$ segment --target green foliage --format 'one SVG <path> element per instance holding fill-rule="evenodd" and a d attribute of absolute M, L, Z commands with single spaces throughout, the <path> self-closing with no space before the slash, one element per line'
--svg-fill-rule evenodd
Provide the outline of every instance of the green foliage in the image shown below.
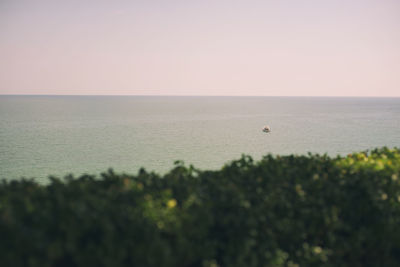
<path fill-rule="evenodd" d="M 249 157 L 245 156 L 228 164 L 218 171 L 201 171 L 176 162 L 175 167 L 163 177 L 141 169 L 137 175 L 117 174 L 110 170 L 99 178 L 87 175 L 76 178 L 68 176 L 63 179 L 51 178 L 49 185 L 41 185 L 32 180 L 4 181 L 0 185 L 0 266 L 64 267 L 88 266 L 186 266 L 190 267 L 245 266 L 400 266 L 400 156 L 400 150 L 383 148 L 332 159 L 325 155 L 291 156 L 266 156 L 259 162 L 255 162 Z"/>

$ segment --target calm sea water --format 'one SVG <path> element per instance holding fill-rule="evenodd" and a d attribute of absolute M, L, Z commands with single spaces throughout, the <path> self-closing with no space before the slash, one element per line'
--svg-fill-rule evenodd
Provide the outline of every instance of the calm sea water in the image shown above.
<path fill-rule="evenodd" d="M 269 153 L 284 154 L 328 153 L 333 156 L 383 146 L 400 147 L 400 98 L 352 98 L 290 97 L 154 97 L 118 96 L 0 96 L 0 178 L 35 177 L 44 182 L 49 174 L 60 176 L 70 173 L 78 175 L 83 173 L 98 174 L 111 167 L 118 172 L 136 173 L 140 167 L 162 173 L 172 168 L 174 160 L 182 160 L 201 169 L 215 169 L 232 160 L 240 157 L 242 153 L 252 155 L 256 160 Z M 261 131 L 262 127 L 267 124 L 272 128 L 272 132 L 267 134 Z"/>

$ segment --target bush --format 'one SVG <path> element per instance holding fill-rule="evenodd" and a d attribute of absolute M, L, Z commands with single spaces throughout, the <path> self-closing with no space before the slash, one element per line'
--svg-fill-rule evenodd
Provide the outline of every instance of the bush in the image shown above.
<path fill-rule="evenodd" d="M 68 176 L 61 180 L 53 177 L 48 185 L 40 185 L 33 180 L 3 181 L 0 187 L 0 266 L 55 266 L 60 267 L 89 266 L 210 266 L 400 266 L 400 150 L 383 148 L 368 152 L 357 153 L 343 157 L 331 158 L 325 155 L 291 156 L 265 156 L 260 162 L 254 162 L 248 155 L 228 164 L 218 171 L 201 171 L 178 162 L 170 172 L 163 176 L 141 170 L 137 175 L 117 174 L 110 170 L 99 178 L 87 174 L 77 178 Z"/>

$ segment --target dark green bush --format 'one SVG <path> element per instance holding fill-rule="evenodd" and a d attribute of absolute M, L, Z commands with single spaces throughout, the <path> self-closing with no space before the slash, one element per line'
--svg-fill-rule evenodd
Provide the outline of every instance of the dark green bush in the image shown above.
<path fill-rule="evenodd" d="M 225 166 L 220 171 L 200 171 L 179 163 L 164 177 L 142 170 L 136 175 L 116 174 L 112 171 L 102 174 L 102 178 L 86 175 L 76 178 L 69 176 L 62 179 L 52 178 L 49 184 L 41 185 L 32 180 L 3 181 L 0 187 L 0 266 L 6 267 L 31 266 L 45 267 L 104 266 L 230 266 L 400 266 L 400 150 L 383 148 L 368 153 L 364 152 L 337 158 L 317 155 L 276 157 L 269 155 L 257 162 L 246 156 Z"/>

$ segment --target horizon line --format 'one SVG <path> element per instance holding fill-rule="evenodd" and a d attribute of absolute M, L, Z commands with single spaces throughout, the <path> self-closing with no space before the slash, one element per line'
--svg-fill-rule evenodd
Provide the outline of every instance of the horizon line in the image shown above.
<path fill-rule="evenodd" d="M 0 96 L 126 96 L 149 97 L 317 97 L 336 98 L 334 97 L 341 98 L 400 98 L 400 96 L 361 96 L 353 95 L 355 96 L 335 95 L 289 95 L 291 96 L 285 95 L 156 95 L 136 94 L 138 95 L 132 94 L 0 94 Z"/>

